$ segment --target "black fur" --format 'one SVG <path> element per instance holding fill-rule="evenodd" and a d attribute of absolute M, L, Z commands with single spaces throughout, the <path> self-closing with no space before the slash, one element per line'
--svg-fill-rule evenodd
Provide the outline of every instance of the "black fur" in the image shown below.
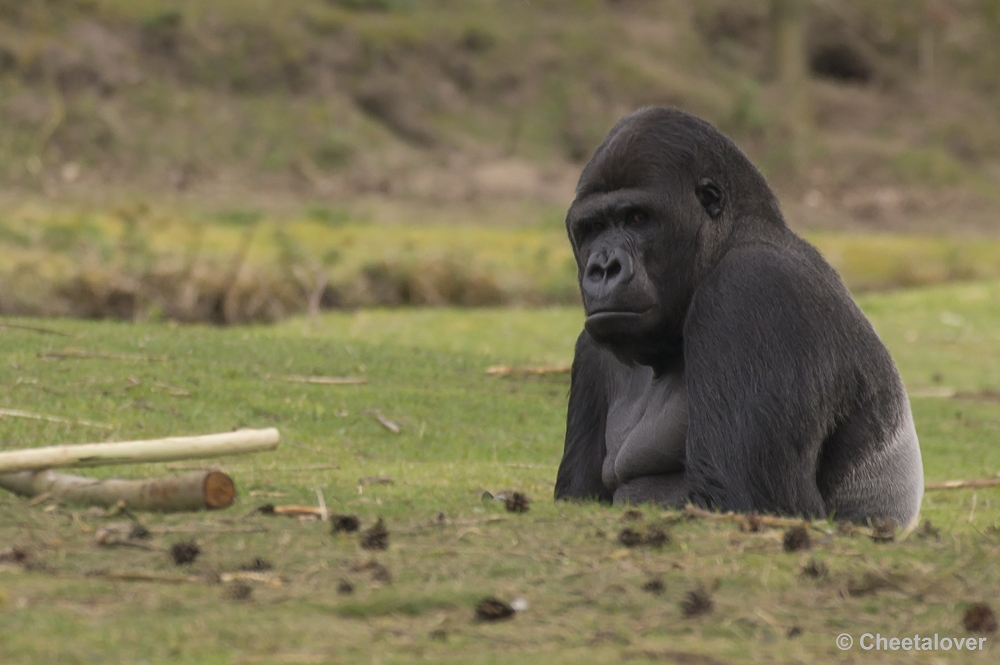
<path fill-rule="evenodd" d="M 922 493 L 920 455 L 906 393 L 890 355 L 834 271 L 810 245 L 789 231 L 766 180 L 732 142 L 705 122 L 673 109 L 649 108 L 626 117 L 614 127 L 583 172 L 566 223 L 577 260 L 587 322 L 577 344 L 572 374 L 565 450 L 555 486 L 556 498 L 589 498 L 619 502 L 693 503 L 720 509 L 848 519 L 890 518 L 902 525 L 915 519 Z"/>

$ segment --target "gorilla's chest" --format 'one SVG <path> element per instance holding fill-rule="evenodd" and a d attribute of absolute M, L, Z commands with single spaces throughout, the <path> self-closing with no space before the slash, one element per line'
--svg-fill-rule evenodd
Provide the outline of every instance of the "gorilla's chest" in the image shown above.
<path fill-rule="evenodd" d="M 636 477 L 669 473 L 682 470 L 685 458 L 685 445 L 688 423 L 688 403 L 683 373 L 679 372 L 654 379 L 650 368 L 639 367 L 630 369 L 619 385 L 609 405 L 605 435 L 607 451 L 602 470 L 602 481 L 611 490 Z"/>

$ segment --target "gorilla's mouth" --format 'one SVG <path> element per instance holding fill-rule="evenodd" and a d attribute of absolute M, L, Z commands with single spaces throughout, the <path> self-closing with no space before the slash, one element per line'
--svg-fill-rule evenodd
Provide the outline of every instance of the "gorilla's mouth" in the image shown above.
<path fill-rule="evenodd" d="M 591 312 L 587 314 L 587 322 L 594 321 L 594 322 L 607 320 L 622 317 L 641 317 L 651 312 L 655 308 L 651 307 L 644 310 L 599 310 Z"/>

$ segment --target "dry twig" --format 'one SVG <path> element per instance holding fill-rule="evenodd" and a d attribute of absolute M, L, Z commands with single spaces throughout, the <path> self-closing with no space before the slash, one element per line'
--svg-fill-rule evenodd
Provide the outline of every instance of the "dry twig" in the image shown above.
<path fill-rule="evenodd" d="M 938 483 L 930 483 L 925 485 L 925 491 L 945 490 L 954 489 L 990 487 L 1000 485 L 1000 475 L 991 477 L 975 479 L 950 480 Z"/>
<path fill-rule="evenodd" d="M 566 364 L 556 364 L 552 365 L 530 366 L 523 366 L 497 365 L 488 367 L 485 371 L 486 374 L 493 376 L 509 376 L 515 374 L 525 374 L 540 375 L 569 373 L 571 370 L 571 366 Z"/>
<path fill-rule="evenodd" d="M 364 377 L 337 377 L 315 376 L 302 376 L 293 375 L 283 377 L 283 380 L 290 382 L 311 384 L 328 385 L 359 385 L 368 383 L 368 379 Z"/>
<path fill-rule="evenodd" d="M 38 420 L 58 423 L 84 426 L 110 430 L 114 429 L 114 425 L 103 423 L 99 423 L 87 420 L 76 420 L 45 414 L 36 413 L 13 409 L 0 408 L 0 417 L 13 417 Z"/>
<path fill-rule="evenodd" d="M 4 321 L 0 321 L 0 328 L 7 329 L 14 329 L 61 336 L 68 337 L 73 337 L 74 335 L 63 331 L 37 326 L 13 323 Z"/>
<path fill-rule="evenodd" d="M 37 357 L 47 360 L 76 359 L 99 359 L 132 361 L 157 362 L 168 361 L 170 357 L 161 355 L 125 354 L 97 352 L 90 352 L 79 350 L 69 349 L 63 351 L 39 352 Z"/>

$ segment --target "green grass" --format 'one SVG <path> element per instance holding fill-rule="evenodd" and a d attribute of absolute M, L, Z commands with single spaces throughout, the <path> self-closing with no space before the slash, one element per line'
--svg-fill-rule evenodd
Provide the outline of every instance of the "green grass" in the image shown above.
<path fill-rule="evenodd" d="M 0 661 L 7 663 L 379 663 L 664 662 L 717 663 L 826 662 L 843 657 L 833 643 L 838 633 L 966 635 L 961 615 L 970 602 L 995 601 L 999 590 L 998 488 L 928 493 L 921 514 L 940 529 L 940 539 L 916 535 L 884 545 L 819 524 L 811 552 L 783 553 L 780 529 L 749 533 L 725 522 L 671 520 L 648 508 L 638 525 L 665 524 L 673 540 L 661 550 L 620 548 L 623 510 L 591 505 L 554 504 L 550 496 L 561 449 L 568 381 L 565 375 L 504 380 L 483 374 L 488 365 L 568 362 L 583 317 L 574 307 L 536 310 L 375 310 L 326 315 L 315 321 L 295 319 L 270 327 L 218 328 L 71 321 L 15 321 L 59 329 L 73 338 L 0 327 L 0 406 L 113 424 L 114 440 L 221 431 L 240 426 L 279 426 L 284 440 L 277 452 L 207 461 L 233 475 L 240 493 L 235 506 L 221 513 L 136 516 L 154 532 L 156 547 L 194 538 L 205 552 L 193 565 L 179 569 L 163 551 L 97 547 L 94 529 L 125 518 L 71 506 L 33 505 L 9 495 L 0 496 L 0 550 L 16 545 L 29 549 L 40 567 L 0 563 Z M 1000 283 L 979 283 L 864 296 L 860 301 L 890 348 L 911 391 L 952 386 L 960 398 L 911 398 L 928 481 L 991 475 L 1000 469 L 1000 404 L 986 392 L 1000 390 Z M 355 536 L 331 536 L 328 525 L 249 513 L 261 503 L 314 503 L 319 487 L 332 511 L 359 514 L 366 528 L 382 515 L 391 533 L 388 552 L 362 551 Z M 169 575 L 231 572 L 255 557 L 270 559 L 283 585 L 256 584 L 250 601 L 233 601 L 227 584 L 128 582 L 86 575 L 93 571 Z M 2 449 L 103 439 L 105 432 L 76 426 L 6 417 L 0 429 Z M 877 662 L 996 662 L 995 634 L 983 653 L 884 652 L 853 657 Z M 527 599 L 530 608 L 506 623 L 474 623 L 473 606 L 485 595 Z M 684 619 L 678 606 L 685 593 L 701 584 L 712 590 L 715 608 L 706 616 Z M 528 514 L 507 513 L 499 502 L 481 502 L 483 490 L 521 489 L 533 500 Z M 368 385 L 335 387 L 284 382 L 289 374 L 365 375 Z M 191 462 L 87 470 L 94 476 L 140 477 L 200 464 Z M 160 356 L 167 360 L 45 359 L 44 352 L 66 350 Z M 830 567 L 828 579 L 810 580 L 798 571 L 813 556 Z M 375 584 L 363 564 L 373 558 L 390 570 L 392 585 Z M 891 587 L 855 596 L 865 574 L 891 579 Z M 402 426 L 394 436 L 375 421 L 376 409 Z M 358 486 L 359 477 L 387 474 L 395 484 Z M 640 590 L 654 576 L 666 584 L 662 596 Z M 354 595 L 337 595 L 340 579 L 354 583 Z M 191 397 L 174 397 L 166 387 L 187 390 Z"/>

